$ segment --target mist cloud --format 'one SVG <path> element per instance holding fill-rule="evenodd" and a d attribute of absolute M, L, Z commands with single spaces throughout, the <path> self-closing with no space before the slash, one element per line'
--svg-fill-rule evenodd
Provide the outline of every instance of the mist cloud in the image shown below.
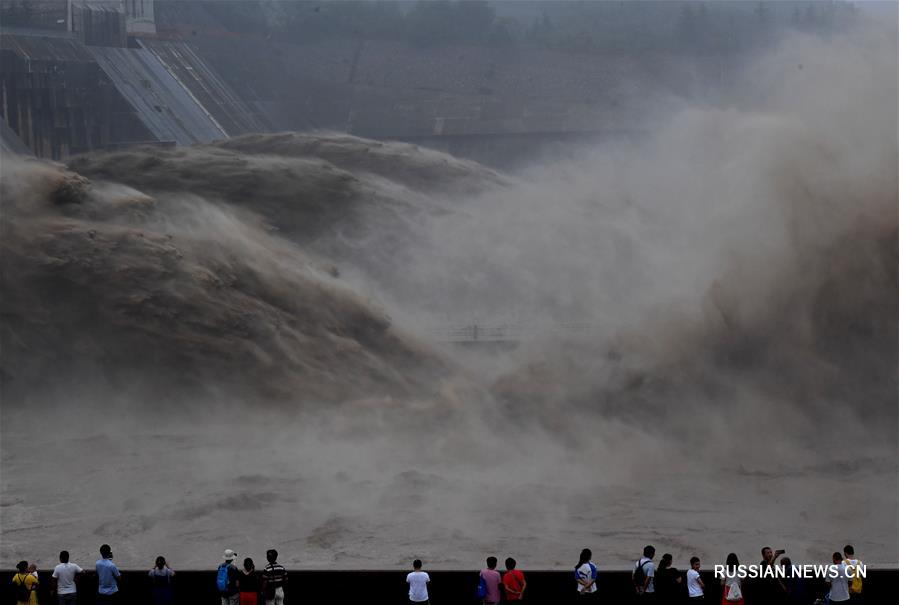
<path fill-rule="evenodd" d="M 144 149 L 79 158 L 66 167 L 4 160 L 3 282 L 4 339 L 4 561 L 23 548 L 50 544 L 40 525 L 53 519 L 53 489 L 36 479 L 21 483 L 14 477 L 30 462 L 17 439 L 8 398 L 53 410 L 44 446 L 49 455 L 102 449 L 124 464 L 99 478 L 86 473 L 77 457 L 56 467 L 84 500 L 102 503 L 59 531 L 75 542 L 119 541 L 125 565 L 138 564 L 152 547 L 190 565 L 204 565 L 223 546 L 258 552 L 275 543 L 296 565 L 403 566 L 414 555 L 441 567 L 472 566 L 486 552 L 510 552 L 526 566 L 563 565 L 586 544 L 610 563 L 625 563 L 648 541 L 666 550 L 718 559 L 731 550 L 747 554 L 774 537 L 792 542 L 798 560 L 826 557 L 840 539 L 864 543 L 869 563 L 896 560 L 896 499 L 896 433 L 896 38 L 872 31 L 827 40 L 797 35 L 752 63 L 717 105 L 694 102 L 665 115 L 665 125 L 648 138 L 586 149 L 574 159 L 542 160 L 517 175 L 505 175 L 433 152 L 335 135 L 259 135 L 187 150 Z M 521 341 L 511 350 L 469 350 L 438 342 L 447 326 L 502 324 Z M 869 513 L 852 536 L 832 533 L 862 502 Z M 153 479 L 123 502 L 120 488 L 136 476 Z M 271 527 L 251 536 L 235 532 L 262 516 Z M 159 397 L 179 402 L 181 413 L 159 412 Z M 124 420 L 99 413 L 113 401 Z"/>

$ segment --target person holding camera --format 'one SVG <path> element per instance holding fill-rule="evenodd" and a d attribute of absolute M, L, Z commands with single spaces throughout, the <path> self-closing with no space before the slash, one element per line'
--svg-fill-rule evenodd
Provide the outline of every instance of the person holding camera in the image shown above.
<path fill-rule="evenodd" d="M 784 549 L 773 550 L 767 546 L 761 549 L 762 560 L 759 565 L 761 577 L 753 584 L 751 596 L 751 603 L 769 605 L 782 605 L 786 603 L 787 591 L 782 579 L 777 577 L 773 569 L 777 564 L 777 559 L 785 553 Z"/>

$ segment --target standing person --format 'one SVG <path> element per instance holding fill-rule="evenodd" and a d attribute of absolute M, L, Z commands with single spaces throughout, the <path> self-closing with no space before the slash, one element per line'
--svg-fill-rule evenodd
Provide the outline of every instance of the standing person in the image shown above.
<path fill-rule="evenodd" d="M 113 562 L 113 555 L 111 548 L 108 544 L 103 544 L 100 548 L 101 559 L 97 561 L 95 567 L 99 579 L 97 605 L 118 603 L 119 591 L 118 582 L 121 577 L 121 573 Z"/>
<path fill-rule="evenodd" d="M 487 568 L 480 570 L 480 578 L 486 587 L 486 593 L 482 601 L 484 605 L 497 605 L 501 600 L 500 586 L 502 583 L 502 579 L 500 573 L 496 570 L 497 562 L 497 557 L 491 556 L 486 559 Z"/>
<path fill-rule="evenodd" d="M 666 553 L 661 558 L 653 580 L 656 602 L 660 605 L 672 605 L 682 601 L 683 583 L 683 579 L 681 574 L 677 569 L 672 566 L 672 554 Z"/>
<path fill-rule="evenodd" d="M 655 592 L 654 581 L 655 571 L 655 566 L 652 560 L 655 554 L 655 547 L 648 545 L 643 548 L 643 556 L 635 562 L 632 573 L 632 581 L 636 593 L 645 603 L 654 602 Z"/>
<path fill-rule="evenodd" d="M 809 605 L 811 601 L 809 597 L 805 579 L 799 574 L 794 573 L 792 562 L 787 556 L 780 560 L 785 570 L 784 586 L 787 594 L 786 601 L 790 605 Z"/>
<path fill-rule="evenodd" d="M 12 580 L 13 587 L 17 605 L 38 605 L 37 596 L 38 580 L 33 574 L 29 572 L 29 565 L 27 561 L 20 561 L 16 566 L 17 571 Z"/>
<path fill-rule="evenodd" d="M 243 568 L 238 578 L 239 598 L 239 605 L 259 605 L 259 597 L 261 590 L 261 580 L 255 569 L 254 561 L 250 558 L 245 558 L 243 564 Z"/>
<path fill-rule="evenodd" d="M 577 593 L 580 600 L 594 600 L 597 590 L 597 570 L 595 565 L 592 561 L 592 551 L 586 547 L 581 552 L 578 562 L 575 567 L 575 575 L 577 583 Z"/>
<path fill-rule="evenodd" d="M 507 601 L 521 601 L 527 584 L 523 572 L 517 569 L 517 561 L 513 558 L 509 557 L 505 561 L 506 572 L 503 576 L 503 584 Z"/>
<path fill-rule="evenodd" d="M 786 587 L 776 575 L 772 575 L 768 568 L 776 566 L 778 558 L 786 552 L 782 548 L 775 551 L 767 546 L 761 549 L 762 559 L 759 565 L 760 573 L 764 575 L 753 582 L 751 597 L 751 602 L 763 605 L 782 605 L 786 599 Z"/>
<path fill-rule="evenodd" d="M 700 567 L 700 559 L 694 555 L 690 560 L 691 569 L 687 571 L 686 577 L 688 596 L 690 603 L 700 603 L 704 601 L 704 584 L 699 573 Z"/>
<path fill-rule="evenodd" d="M 286 569 L 277 562 L 278 552 L 274 549 L 269 549 L 266 553 L 266 558 L 268 563 L 263 570 L 262 574 L 263 584 L 263 589 L 266 605 L 284 605 L 284 589 L 288 580 Z"/>
<path fill-rule="evenodd" d="M 70 555 L 68 551 L 64 550 L 59 553 L 59 559 L 60 563 L 54 569 L 51 576 L 51 595 L 55 593 L 58 597 L 58 605 L 74 605 L 77 601 L 77 589 L 75 581 L 76 574 L 82 574 L 84 570 L 76 564 L 70 562 Z"/>
<path fill-rule="evenodd" d="M 409 585 L 409 590 L 408 597 L 410 604 L 427 605 L 429 601 L 428 586 L 430 581 L 430 577 L 426 572 L 422 571 L 422 561 L 418 559 L 413 561 L 413 571 L 408 574 L 406 580 Z"/>
<path fill-rule="evenodd" d="M 167 564 L 166 559 L 162 556 L 157 556 L 154 567 L 149 571 L 149 575 L 152 585 L 153 605 L 172 605 L 173 601 L 172 588 L 171 583 L 175 573 Z"/>
<path fill-rule="evenodd" d="M 825 580 L 830 588 L 828 600 L 831 603 L 840 603 L 849 602 L 850 598 L 849 589 L 849 579 L 846 565 L 840 552 L 834 552 L 832 556 L 833 565 L 835 566 L 835 577 L 829 575 Z"/>
<path fill-rule="evenodd" d="M 216 583 L 221 599 L 221 605 L 239 605 L 239 601 L 238 580 L 240 572 L 233 562 L 237 555 L 237 553 L 231 549 L 225 549 L 223 556 L 223 563 L 218 566 Z"/>
<path fill-rule="evenodd" d="M 725 576 L 721 579 L 722 589 L 722 594 L 721 605 L 744 605 L 744 600 L 742 588 L 742 581 L 738 576 L 739 559 L 735 553 L 731 553 L 726 557 L 725 570 Z"/>
<path fill-rule="evenodd" d="M 846 545 L 843 550 L 844 558 L 849 576 L 849 593 L 851 602 L 860 604 L 863 603 L 863 579 L 859 570 L 864 567 L 863 562 L 856 557 L 853 545 Z"/>

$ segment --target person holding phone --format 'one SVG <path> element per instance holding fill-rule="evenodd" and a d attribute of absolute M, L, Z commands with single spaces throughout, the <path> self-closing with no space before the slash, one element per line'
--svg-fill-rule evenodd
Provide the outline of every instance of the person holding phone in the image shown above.
<path fill-rule="evenodd" d="M 96 599 L 96 604 L 101 605 L 105 604 L 114 605 L 120 603 L 120 593 L 119 582 L 121 578 L 121 574 L 117 567 L 113 562 L 113 553 L 109 544 L 103 544 L 100 548 L 101 559 L 97 560 L 95 567 L 98 578 L 98 591 Z"/>
<path fill-rule="evenodd" d="M 787 592 L 782 580 L 776 577 L 767 569 L 777 565 L 777 559 L 786 552 L 784 549 L 773 550 L 768 546 L 761 549 L 762 559 L 759 565 L 761 577 L 756 581 L 752 591 L 753 601 L 759 603 L 764 603 L 772 605 L 782 605 L 786 602 Z"/>
<path fill-rule="evenodd" d="M 154 566 L 148 573 L 152 586 L 152 591 L 153 605 L 173 605 L 172 579 L 176 574 L 169 566 L 166 560 L 163 556 L 157 556 L 155 560 Z"/>

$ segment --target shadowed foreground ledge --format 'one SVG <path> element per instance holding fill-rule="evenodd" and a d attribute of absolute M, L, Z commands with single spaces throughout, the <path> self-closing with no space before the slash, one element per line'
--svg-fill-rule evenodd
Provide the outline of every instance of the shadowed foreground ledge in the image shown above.
<path fill-rule="evenodd" d="M 300 603 L 326 603 L 332 605 L 368 603 L 377 604 L 401 604 L 407 602 L 406 570 L 390 571 L 368 570 L 292 571 L 289 575 L 286 603 L 296 605 Z M 553 605 L 575 601 L 573 574 L 567 571 L 531 571 L 523 569 L 528 583 L 525 602 L 532 605 Z M 430 591 L 432 605 L 468 605 L 476 603 L 477 571 L 428 571 L 431 578 Z M 215 585 L 216 576 L 214 560 L 209 571 L 177 571 L 173 584 L 176 605 L 219 603 Z M 888 605 L 895 602 L 895 587 L 899 581 L 899 565 L 891 568 L 868 568 L 865 583 L 865 605 Z M 629 570 L 604 571 L 600 569 L 598 581 L 601 603 L 612 605 L 626 604 L 633 602 Z M 122 571 L 120 605 L 148 605 L 151 601 L 151 586 L 146 571 Z M 79 581 L 79 604 L 93 604 L 96 591 L 96 575 L 89 574 Z M 706 586 L 706 604 L 717 604 L 721 599 L 719 583 L 714 578 L 713 571 L 704 570 L 702 576 Z M 40 572 L 39 604 L 54 603 L 49 594 L 50 571 Z M 0 584 L 3 590 L 2 603 L 11 603 L 14 599 L 10 585 L 13 572 L 7 571 L 0 574 Z M 809 580 L 810 595 L 823 595 L 824 582 Z M 753 602 L 747 593 L 747 605 L 768 605 Z"/>

